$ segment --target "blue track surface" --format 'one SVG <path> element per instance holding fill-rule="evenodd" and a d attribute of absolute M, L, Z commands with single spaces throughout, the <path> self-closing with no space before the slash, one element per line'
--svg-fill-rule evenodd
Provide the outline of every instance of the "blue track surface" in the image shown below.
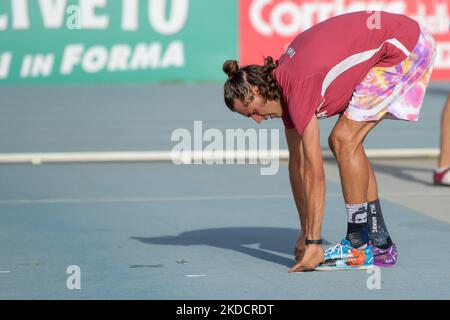
<path fill-rule="evenodd" d="M 0 189 L 1 201 L 2 222 L 0 226 L 0 269 L 12 272 L 0 275 L 0 298 L 71 298 L 178 299 L 296 299 L 374 298 L 393 299 L 427 298 L 450 299 L 450 252 L 445 246 L 450 240 L 450 225 L 432 219 L 397 204 L 384 201 L 384 211 L 389 223 L 389 228 L 400 249 L 400 260 L 396 269 L 382 269 L 382 290 L 368 290 L 366 284 L 369 275 L 364 271 L 357 272 L 288 274 L 287 270 L 292 264 L 292 249 L 298 234 L 298 219 L 290 194 L 286 167 L 282 167 L 278 175 L 262 177 L 256 166 L 173 166 L 169 164 L 117 164 L 99 165 L 76 164 L 72 165 L 17 166 L 0 166 L 1 177 Z M 345 230 L 345 214 L 339 186 L 329 181 L 326 215 L 323 233 L 328 243 L 339 240 Z M 82 291 L 66 290 L 66 268 L 70 265 L 79 265 L 82 273 Z"/>
<path fill-rule="evenodd" d="M 259 166 L 239 165 L 203 165 L 177 166 L 167 163 L 12 165 L 0 165 L 0 299 L 28 298 L 73 299 L 318 299 L 354 298 L 359 299 L 450 299 L 450 249 L 450 220 L 445 212 L 445 206 L 449 207 L 450 189 L 433 188 L 425 181 L 431 177 L 431 163 L 421 167 L 411 159 L 397 167 L 384 163 L 374 164 L 382 190 L 383 210 L 391 233 L 400 250 L 398 267 L 381 271 L 382 286 L 381 290 L 369 290 L 366 284 L 370 275 L 364 271 L 291 274 L 286 273 L 293 262 L 293 246 L 298 236 L 299 222 L 290 190 L 287 168 L 283 165 L 276 176 L 260 176 Z M 170 135 L 175 128 L 192 129 L 194 120 L 204 120 L 204 128 L 250 128 L 254 125 L 224 109 L 220 85 L 189 85 L 185 86 L 119 86 L 40 88 L 0 88 L 3 103 L 0 109 L 0 150 L 4 153 L 15 152 L 171 150 Z M 416 124 L 392 121 L 381 124 L 368 139 L 367 148 L 437 147 L 440 114 L 450 85 L 433 84 L 426 99 L 421 121 Z M 346 229 L 345 212 L 336 169 L 331 168 L 323 235 L 328 245 L 341 239 Z M 78 265 L 81 269 L 81 290 L 67 290 L 68 265 Z M 321 122 L 323 146 L 335 118 Z M 262 128 L 281 128 L 280 122 L 265 122 Z M 439 208 L 440 220 L 432 218 Z"/>

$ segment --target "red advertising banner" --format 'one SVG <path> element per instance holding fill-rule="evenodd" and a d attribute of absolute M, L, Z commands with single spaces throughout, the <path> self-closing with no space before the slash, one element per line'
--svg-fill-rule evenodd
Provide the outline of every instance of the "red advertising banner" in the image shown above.
<path fill-rule="evenodd" d="M 432 79 L 437 80 L 450 80 L 450 0 L 384 0 L 379 1 L 363 0 L 239 0 L 239 56 L 240 64 L 261 63 L 264 56 L 273 56 L 276 60 L 281 54 L 285 48 L 297 34 L 330 17 L 354 11 L 385 11 L 404 14 L 409 16 L 420 22 L 426 29 L 432 33 L 437 43 L 438 50 L 435 68 Z"/>

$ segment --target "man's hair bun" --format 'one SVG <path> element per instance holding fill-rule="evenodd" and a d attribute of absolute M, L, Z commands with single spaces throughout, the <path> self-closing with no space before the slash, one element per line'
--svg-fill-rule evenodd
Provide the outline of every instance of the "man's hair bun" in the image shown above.
<path fill-rule="evenodd" d="M 227 60 L 223 65 L 223 72 L 226 73 L 229 78 L 236 74 L 238 72 L 239 68 L 238 62 L 235 60 Z"/>

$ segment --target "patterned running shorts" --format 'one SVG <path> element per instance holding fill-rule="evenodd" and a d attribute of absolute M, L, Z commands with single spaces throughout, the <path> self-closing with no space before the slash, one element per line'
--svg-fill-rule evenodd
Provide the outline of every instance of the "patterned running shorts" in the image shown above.
<path fill-rule="evenodd" d="M 420 112 L 427 86 L 429 82 L 436 58 L 436 45 L 432 36 L 421 26 L 421 32 L 419 40 L 411 54 L 402 62 L 392 67 L 376 67 L 372 68 L 363 81 L 356 87 L 348 107 L 343 114 L 351 120 L 360 121 L 376 121 L 384 117 L 392 119 L 412 121 L 418 121 Z"/>

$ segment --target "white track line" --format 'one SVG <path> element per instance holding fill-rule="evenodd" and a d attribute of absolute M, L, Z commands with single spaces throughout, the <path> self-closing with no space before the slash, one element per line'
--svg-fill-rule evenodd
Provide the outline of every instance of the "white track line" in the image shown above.
<path fill-rule="evenodd" d="M 256 150 L 246 150 L 231 151 L 223 150 L 212 152 L 179 152 L 175 153 L 170 151 L 134 152 L 79 152 L 57 153 L 6 153 L 0 154 L 0 164 L 13 164 L 22 163 L 41 164 L 45 163 L 100 162 L 170 162 L 177 161 L 180 163 L 191 163 L 196 159 L 201 159 L 204 161 L 214 161 L 226 159 L 230 159 L 235 160 L 239 159 L 252 160 L 267 160 L 271 159 L 288 160 L 289 156 L 288 150 L 282 150 L 263 152 Z M 435 148 L 429 149 L 367 149 L 366 151 L 368 158 L 433 158 L 439 156 L 439 149 Z M 330 159 L 334 157 L 330 151 L 326 150 L 322 153 L 325 159 Z"/>
<path fill-rule="evenodd" d="M 290 193 L 285 195 L 251 195 L 245 196 L 241 195 L 221 196 L 193 196 L 171 197 L 154 197 L 132 198 L 53 198 L 31 199 L 0 199 L 0 205 L 41 204 L 65 204 L 88 203 L 134 203 L 157 202 L 199 201 L 230 200 L 263 200 L 286 199 L 294 199 Z M 391 193 L 381 193 L 380 198 L 399 197 L 449 197 L 450 192 L 445 193 L 443 192 L 422 193 L 416 192 L 395 192 Z M 328 193 L 326 197 L 341 197 L 342 193 Z"/>
<path fill-rule="evenodd" d="M 199 196 L 167 197 L 154 197 L 132 198 L 62 198 L 26 199 L 0 199 L 0 204 L 54 204 L 77 203 L 117 203 L 123 202 L 127 203 L 150 202 L 164 202 L 187 201 L 200 201 L 223 200 L 234 200 L 277 199 L 287 199 L 292 198 L 292 195 L 249 195 L 247 196 L 238 195 L 234 196 Z"/>
<path fill-rule="evenodd" d="M 200 152 L 196 151 L 192 152 L 182 152 L 160 151 L 143 152 L 139 151 L 135 152 L 80 152 L 58 153 L 29 153 L 7 154 L 0 154 L 0 163 L 30 163 L 34 164 L 53 163 L 80 162 L 151 162 L 166 162 L 193 163 L 194 160 L 212 161 L 229 159 L 234 160 L 238 159 L 247 160 L 266 160 L 279 158 L 280 160 L 288 158 L 289 154 L 287 150 L 279 150 L 267 152 L 261 152 L 257 150 L 248 150 L 228 151 L 218 150 L 214 152 Z"/>

